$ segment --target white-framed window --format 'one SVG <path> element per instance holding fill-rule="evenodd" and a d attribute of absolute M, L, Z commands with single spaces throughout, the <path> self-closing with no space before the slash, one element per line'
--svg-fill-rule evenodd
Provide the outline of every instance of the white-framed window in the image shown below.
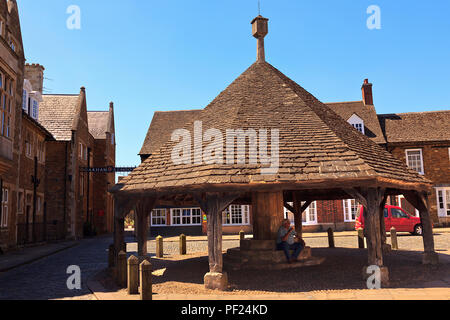
<path fill-rule="evenodd" d="M 199 208 L 173 208 L 172 210 L 171 208 L 171 213 L 172 225 L 201 225 L 202 221 L 201 209 Z"/>
<path fill-rule="evenodd" d="M 344 216 L 344 221 L 347 222 L 353 222 L 355 221 L 357 216 L 357 212 L 359 205 L 357 201 L 353 199 L 345 199 L 347 200 L 343 200 Z"/>
<path fill-rule="evenodd" d="M 23 214 L 24 202 L 24 193 L 23 191 L 19 191 L 18 194 L 18 201 L 17 208 L 18 214 Z"/>
<path fill-rule="evenodd" d="M 310 206 L 303 212 L 302 217 L 302 223 L 305 225 L 312 225 L 317 224 L 317 204 L 314 200 L 314 202 L 312 202 Z M 305 202 L 302 202 L 302 206 L 304 203 Z"/>
<path fill-rule="evenodd" d="M 348 123 L 349 123 L 355 128 L 363 134 L 365 134 L 364 126 L 364 122 L 360 117 L 355 114 L 354 114 L 348 119 Z"/>
<path fill-rule="evenodd" d="M 1 217 L 0 226 L 4 228 L 8 227 L 8 217 L 9 213 L 8 208 L 9 195 L 9 191 L 7 188 L 3 188 L 2 191 L 2 215 Z"/>
<path fill-rule="evenodd" d="M 0 19 L 0 36 L 4 37 L 3 36 L 4 23 L 3 20 Z"/>
<path fill-rule="evenodd" d="M 23 91 L 23 95 L 22 106 L 23 110 L 28 113 L 28 108 L 27 104 L 28 98 L 28 94 L 27 90 L 24 89 Z"/>
<path fill-rule="evenodd" d="M 154 226 L 166 226 L 166 209 L 153 209 L 151 213 L 151 225 Z"/>
<path fill-rule="evenodd" d="M 408 167 L 412 169 L 417 171 L 418 173 L 423 175 L 424 173 L 422 149 L 408 149 L 404 152 L 406 152 L 406 160 Z"/>
<path fill-rule="evenodd" d="M 449 217 L 450 215 L 450 187 L 447 187 L 443 188 L 436 188 L 437 202 L 438 216 L 443 217 Z"/>
<path fill-rule="evenodd" d="M 16 46 L 14 40 L 11 39 L 9 42 L 9 44 L 12 50 L 15 51 L 16 51 Z"/>
<path fill-rule="evenodd" d="M 317 204 L 314 200 L 311 204 L 302 214 L 302 224 L 305 225 L 312 225 L 317 224 Z M 285 218 L 289 219 L 291 223 L 291 225 L 295 225 L 294 213 L 293 213 L 285 208 L 285 212 L 284 214 Z M 304 205 L 305 202 L 302 202 L 301 205 Z M 291 201 L 290 205 L 293 206 L 293 204 Z"/>
<path fill-rule="evenodd" d="M 26 135 L 25 144 L 25 153 L 27 157 L 31 158 L 32 156 L 32 145 L 31 136 L 28 132 Z"/>
<path fill-rule="evenodd" d="M 222 221 L 223 225 L 247 225 L 250 223 L 249 220 L 249 206 L 247 205 L 230 205 L 229 207 L 222 212 Z"/>
<path fill-rule="evenodd" d="M 30 116 L 36 120 L 38 120 L 39 108 L 38 100 L 37 102 L 34 98 L 32 101 L 33 101 L 32 110 L 32 115 Z"/>

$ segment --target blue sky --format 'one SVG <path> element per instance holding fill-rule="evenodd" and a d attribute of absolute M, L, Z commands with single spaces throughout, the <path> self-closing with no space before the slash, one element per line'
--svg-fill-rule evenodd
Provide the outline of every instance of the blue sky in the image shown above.
<path fill-rule="evenodd" d="M 45 88 L 51 93 L 77 93 L 82 85 L 87 88 L 88 110 L 107 110 L 109 101 L 115 101 L 117 148 L 117 164 L 123 166 L 139 164 L 138 154 L 154 111 L 203 108 L 250 65 L 256 60 L 256 41 L 251 35 L 250 21 L 257 15 L 257 0 L 194 0 L 188 1 L 162 0 L 18 0 L 26 58 L 29 63 L 39 63 L 45 66 Z M 261 0 L 261 14 L 269 19 L 269 34 L 266 38 L 266 60 L 324 102 L 349 101 L 361 100 L 361 84 L 366 77 L 374 84 L 374 102 L 378 113 L 429 111 L 450 109 L 450 18 L 450 1 L 358 0 Z M 67 9 L 71 5 L 78 5 L 81 10 L 81 30 L 70 30 L 66 27 Z M 365 24 L 369 16 L 366 11 L 370 5 L 378 5 L 381 10 L 381 30 L 369 30 Z"/>

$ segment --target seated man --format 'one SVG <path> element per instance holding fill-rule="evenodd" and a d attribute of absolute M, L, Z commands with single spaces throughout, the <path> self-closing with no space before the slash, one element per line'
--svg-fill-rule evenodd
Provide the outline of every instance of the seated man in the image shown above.
<path fill-rule="evenodd" d="M 284 219 L 281 227 L 279 228 L 277 236 L 277 250 L 283 250 L 285 254 L 288 263 L 296 261 L 299 255 L 305 246 L 305 242 L 300 238 L 298 238 L 294 228 L 290 226 L 290 219 Z M 294 250 L 291 258 L 290 254 L 290 250 Z"/>

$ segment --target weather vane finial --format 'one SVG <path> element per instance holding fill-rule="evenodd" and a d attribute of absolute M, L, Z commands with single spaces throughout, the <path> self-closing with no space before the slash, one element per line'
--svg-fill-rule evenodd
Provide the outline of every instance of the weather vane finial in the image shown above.
<path fill-rule="evenodd" d="M 258 15 L 261 15 L 261 7 L 260 0 L 258 0 Z"/>

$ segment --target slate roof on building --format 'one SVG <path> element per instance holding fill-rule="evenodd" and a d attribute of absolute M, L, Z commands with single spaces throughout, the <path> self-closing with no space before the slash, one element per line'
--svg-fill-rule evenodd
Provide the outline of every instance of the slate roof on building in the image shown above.
<path fill-rule="evenodd" d="M 171 158 L 176 142 L 166 142 L 118 185 L 117 189 L 125 191 L 139 191 L 143 190 L 169 192 L 182 189 L 188 191 L 191 187 L 242 184 L 248 185 L 286 183 L 302 183 L 314 181 L 321 183 L 350 179 L 354 180 L 356 186 L 358 180 L 381 178 L 391 181 L 408 182 L 428 185 L 430 182 L 412 170 L 369 138 L 361 134 L 340 116 L 267 62 L 257 62 L 252 65 L 195 117 L 203 123 L 203 132 L 212 128 L 220 130 L 224 136 L 227 129 L 267 129 L 269 137 L 271 130 L 279 129 L 279 169 L 276 174 L 268 175 L 260 174 L 264 164 L 248 164 L 248 151 L 246 164 L 237 164 L 236 153 L 233 165 L 223 164 L 188 164 L 176 165 Z M 190 122 L 184 126 L 192 133 L 194 125 Z M 268 138 L 268 151 L 271 147 L 271 139 Z M 211 143 L 203 141 L 203 148 Z"/>
<path fill-rule="evenodd" d="M 106 139 L 106 134 L 109 130 L 108 126 L 109 122 L 109 111 L 89 111 L 87 112 L 88 120 L 88 125 L 90 134 L 95 138 L 93 139 Z"/>
<path fill-rule="evenodd" d="M 201 114 L 201 110 L 182 110 L 180 111 L 167 111 L 163 112 L 159 111 L 155 112 L 142 147 L 139 153 L 141 155 L 149 155 L 156 151 L 165 143 L 169 140 L 173 131 L 184 127 L 187 123 L 195 121 L 196 117 Z"/>
<path fill-rule="evenodd" d="M 361 101 L 356 101 L 352 102 L 346 102 L 324 103 L 339 115 L 346 121 L 354 114 L 358 115 L 364 122 L 364 133 L 375 142 L 379 144 L 385 144 L 386 142 L 381 128 L 378 119 L 374 105 L 366 105 Z"/>
<path fill-rule="evenodd" d="M 22 111 L 22 116 L 25 120 L 26 119 L 39 130 L 45 135 L 48 140 L 55 140 L 52 134 L 43 126 L 37 121 L 29 115 L 23 110 Z"/>
<path fill-rule="evenodd" d="M 75 117 L 76 117 L 79 103 L 79 97 L 78 93 L 73 95 L 43 95 L 43 100 L 39 106 L 39 121 L 54 137 L 58 141 L 70 141 L 72 137 L 72 130 Z"/>
<path fill-rule="evenodd" d="M 398 143 L 421 142 L 450 141 L 450 110 L 444 111 L 419 112 L 411 113 L 383 114 L 378 116 L 384 134 L 388 143 Z"/>

